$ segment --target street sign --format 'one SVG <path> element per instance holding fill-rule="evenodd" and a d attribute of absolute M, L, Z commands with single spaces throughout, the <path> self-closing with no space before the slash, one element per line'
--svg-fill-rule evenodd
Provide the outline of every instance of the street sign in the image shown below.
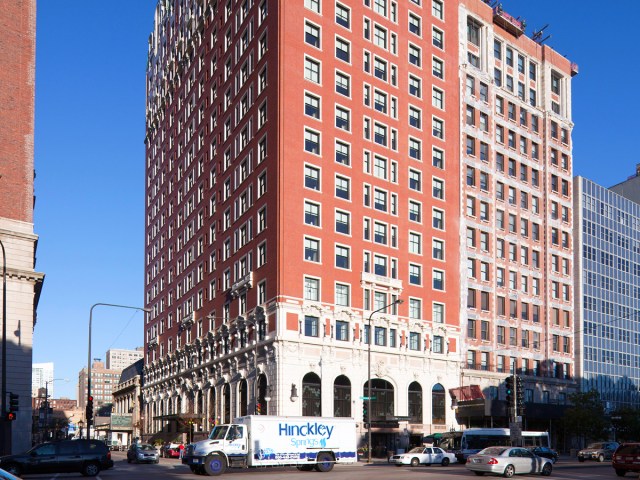
<path fill-rule="evenodd" d="M 376 400 L 376 397 L 372 397 L 362 396 L 359 398 L 362 400 Z"/>

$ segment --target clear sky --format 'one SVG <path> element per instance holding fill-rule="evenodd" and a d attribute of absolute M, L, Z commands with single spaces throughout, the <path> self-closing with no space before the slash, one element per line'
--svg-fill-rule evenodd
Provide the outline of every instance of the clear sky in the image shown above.
<path fill-rule="evenodd" d="M 34 362 L 55 362 L 55 378 L 69 378 L 55 383 L 55 395 L 76 398 L 78 372 L 87 364 L 87 336 L 90 307 L 97 302 L 143 307 L 144 259 L 144 179 L 145 73 L 148 39 L 153 26 L 154 0 L 113 0 L 106 2 L 79 0 L 38 0 L 36 77 L 35 194 L 35 231 L 39 236 L 36 270 L 46 273 L 34 335 Z M 639 64 L 630 53 L 637 37 L 635 21 L 640 15 L 640 3 L 636 0 L 617 0 L 606 5 L 592 0 L 502 0 L 506 12 L 527 20 L 527 35 L 549 23 L 544 35 L 553 35 L 545 43 L 578 64 L 580 72 L 573 80 L 574 174 L 585 176 L 604 186 L 612 186 L 633 174 L 640 157 L 635 152 L 637 146 L 635 121 L 640 101 L 638 93 Z M 143 344 L 143 313 L 113 307 L 95 307 L 93 315 L 92 357 L 104 359 L 108 348 L 134 348 Z"/>

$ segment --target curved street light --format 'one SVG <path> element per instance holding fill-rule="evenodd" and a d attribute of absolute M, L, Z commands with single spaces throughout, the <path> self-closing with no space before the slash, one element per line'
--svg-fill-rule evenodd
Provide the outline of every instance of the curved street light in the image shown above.
<path fill-rule="evenodd" d="M 90 311 L 88 337 L 88 354 L 87 377 L 87 403 L 91 395 L 91 351 L 92 317 L 93 309 L 98 306 L 105 306 L 128 309 L 143 311 L 149 313 L 151 309 L 143 307 L 139 307 L 105 303 L 98 303 L 91 305 Z M 87 439 L 91 439 L 90 432 L 92 423 L 92 419 L 86 418 L 87 426 Z"/>
<path fill-rule="evenodd" d="M 367 424 L 368 449 L 367 447 L 368 455 L 367 462 L 371 464 L 372 458 L 372 442 L 371 419 L 372 415 L 371 408 L 371 398 L 372 392 L 371 383 L 371 346 L 373 338 L 371 327 L 372 318 L 374 314 L 385 310 L 389 307 L 396 305 L 402 304 L 403 300 L 398 298 L 392 302 L 381 307 L 376 310 L 372 311 L 368 318 L 368 345 L 367 358 L 368 370 L 367 393 L 367 410 L 369 418 Z"/>
<path fill-rule="evenodd" d="M 44 422 L 45 436 L 45 440 L 48 440 L 49 432 L 49 410 L 50 406 L 48 398 L 49 398 L 48 391 L 48 387 L 49 383 L 53 383 L 55 381 L 63 380 L 69 382 L 69 378 L 56 378 L 49 380 L 45 380 L 45 409 Z"/>

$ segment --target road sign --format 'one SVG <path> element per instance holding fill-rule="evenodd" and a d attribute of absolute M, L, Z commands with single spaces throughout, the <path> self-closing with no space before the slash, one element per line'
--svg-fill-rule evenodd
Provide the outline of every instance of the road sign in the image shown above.
<path fill-rule="evenodd" d="M 360 399 L 365 400 L 376 400 L 376 397 L 373 397 L 361 396 Z"/>

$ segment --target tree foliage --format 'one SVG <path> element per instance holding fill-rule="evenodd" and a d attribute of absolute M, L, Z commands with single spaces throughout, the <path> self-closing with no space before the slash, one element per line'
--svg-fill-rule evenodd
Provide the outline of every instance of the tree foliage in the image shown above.
<path fill-rule="evenodd" d="M 588 392 L 579 392 L 569 395 L 569 402 L 573 405 L 565 411 L 564 424 L 567 432 L 582 440 L 583 445 L 591 441 L 604 440 L 609 437 L 609 428 L 610 424 L 609 420 L 605 415 L 605 410 L 599 394 L 595 389 Z"/>

